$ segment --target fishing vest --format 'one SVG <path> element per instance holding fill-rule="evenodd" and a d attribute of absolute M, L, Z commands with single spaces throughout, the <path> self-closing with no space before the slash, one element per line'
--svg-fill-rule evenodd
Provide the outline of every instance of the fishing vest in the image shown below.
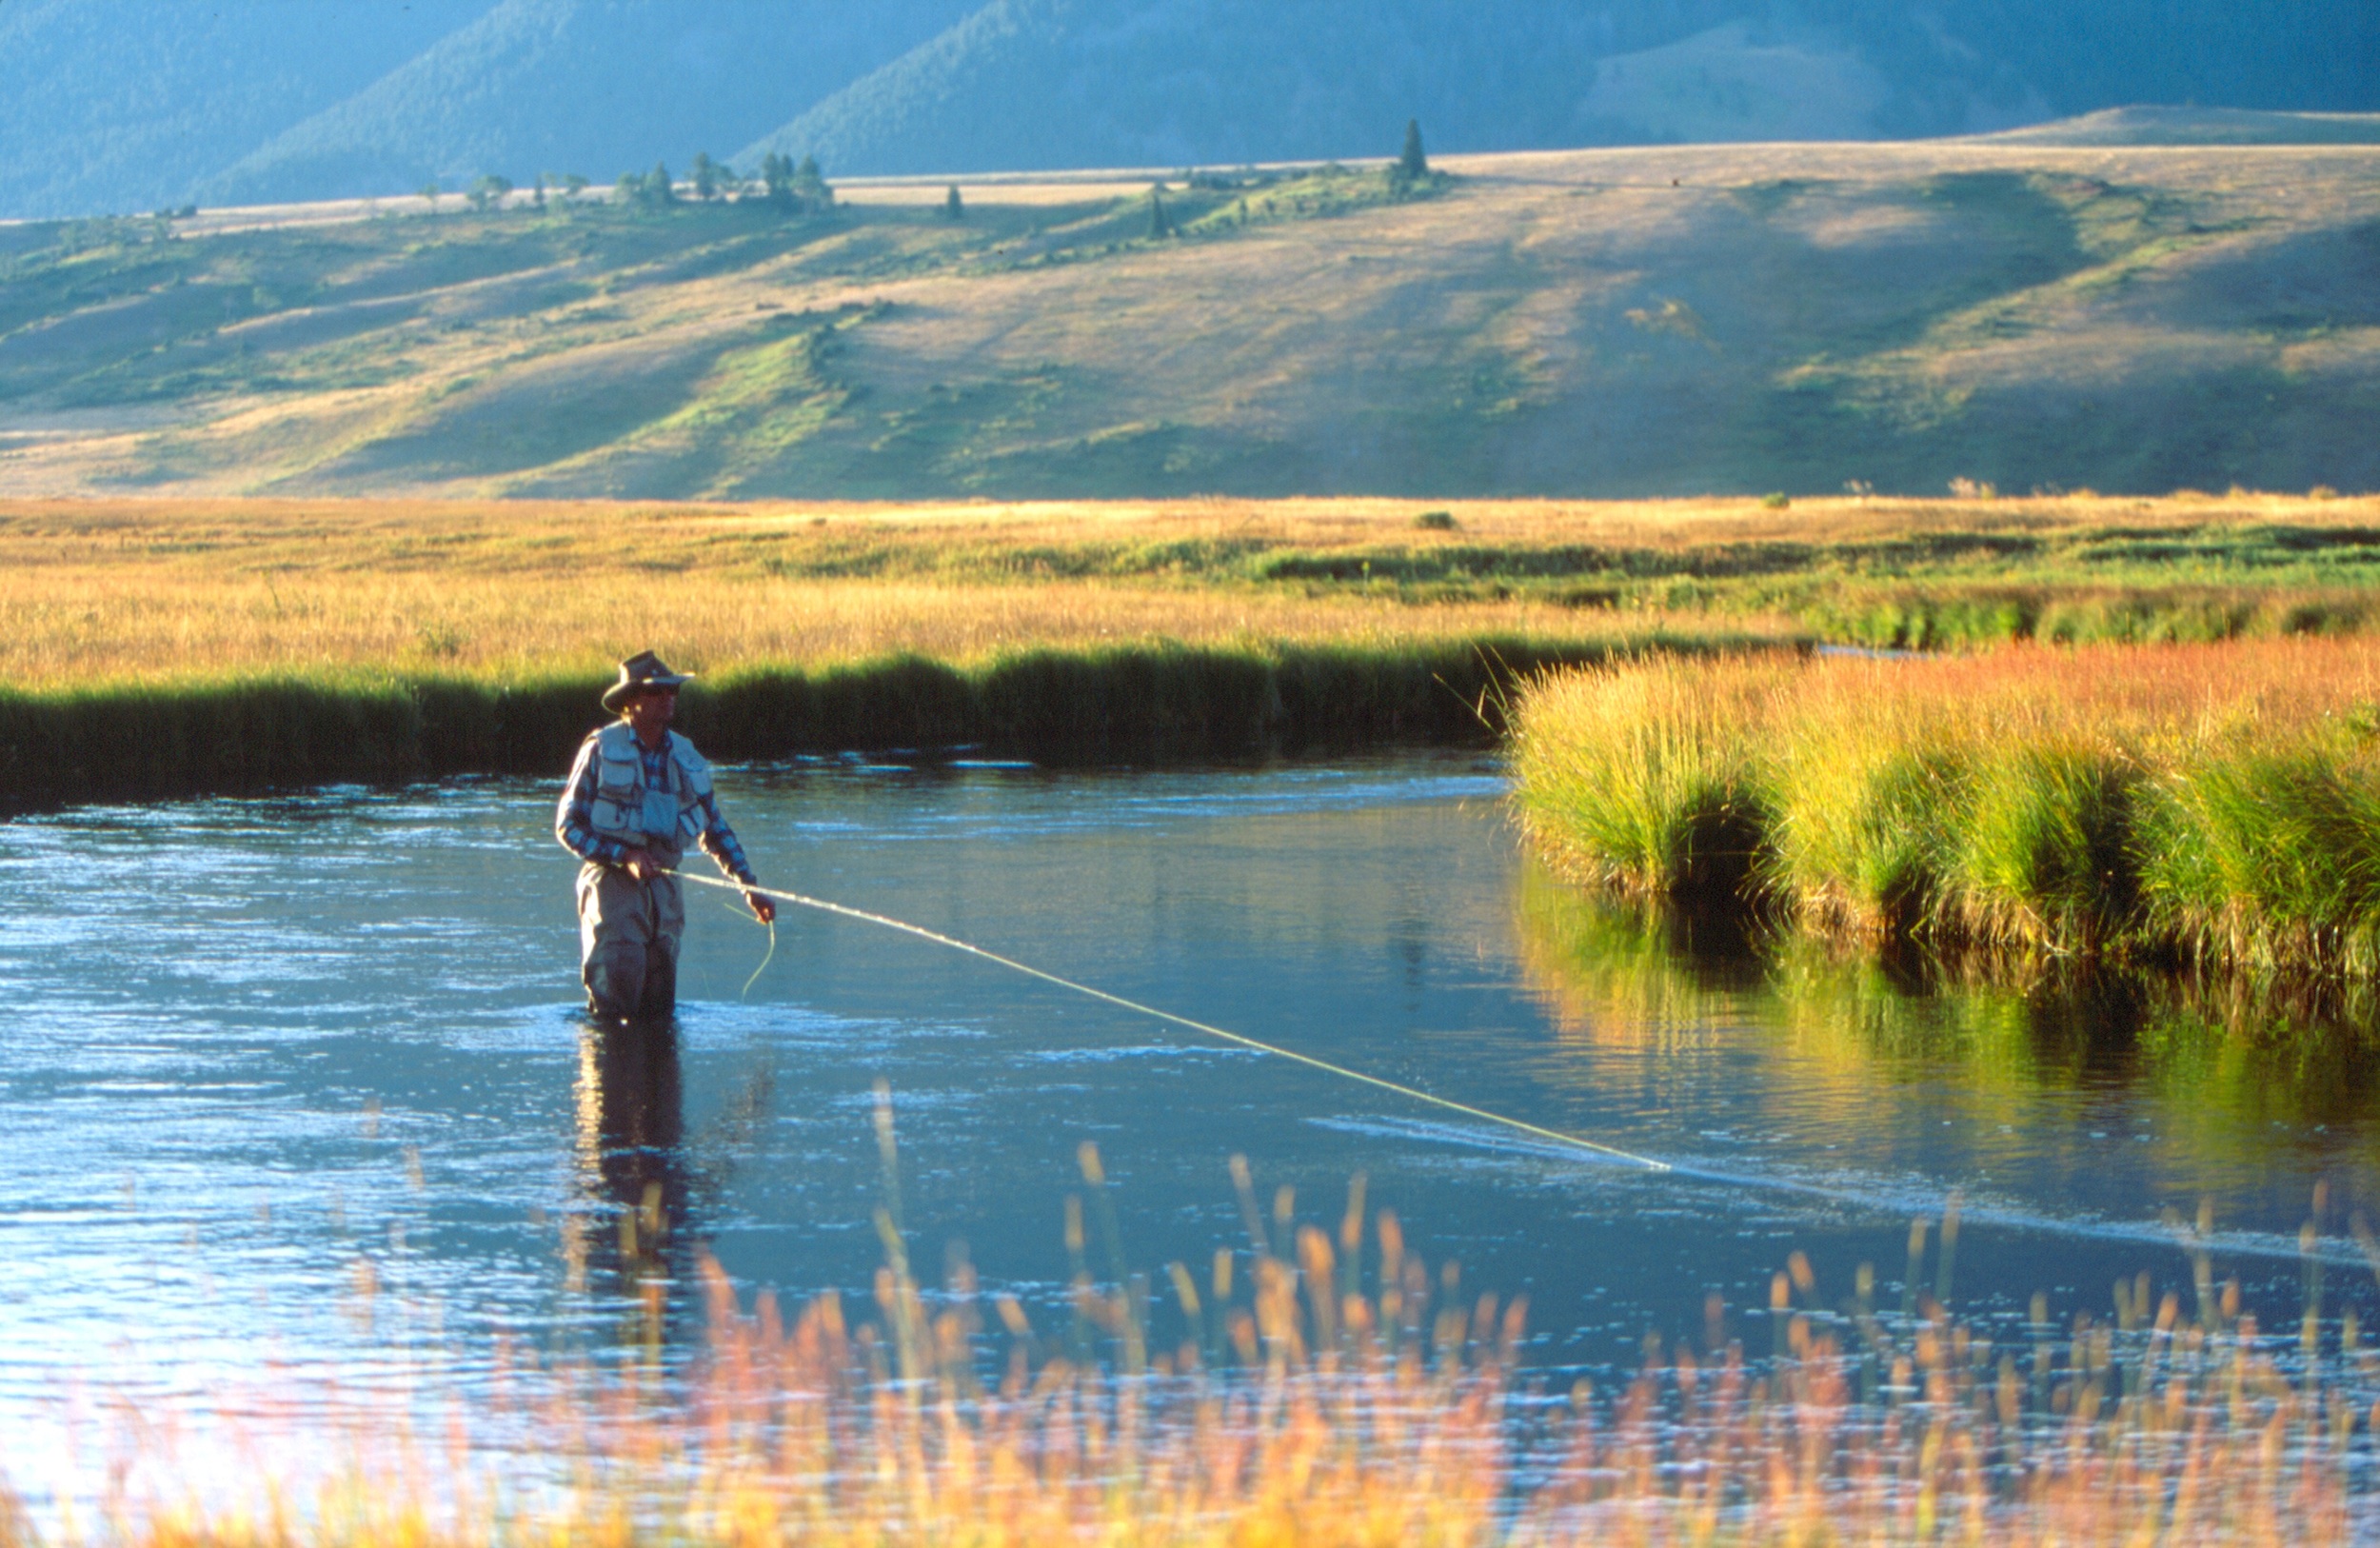
<path fill-rule="evenodd" d="M 676 867 L 686 844 L 698 837 L 705 824 L 700 804 L 713 789 L 707 765 L 685 738 L 667 732 L 669 788 L 647 789 L 642 750 L 631 726 L 620 721 L 594 732 L 596 786 L 590 809 L 590 825 L 598 835 L 649 850 L 665 867 Z"/>

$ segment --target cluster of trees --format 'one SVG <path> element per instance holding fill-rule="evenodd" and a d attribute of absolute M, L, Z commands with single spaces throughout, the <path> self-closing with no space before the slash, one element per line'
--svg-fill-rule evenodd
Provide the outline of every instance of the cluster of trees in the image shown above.
<path fill-rule="evenodd" d="M 689 195 L 697 202 L 759 200 L 788 213 L 813 213 L 832 208 L 836 198 L 814 155 L 806 154 L 798 161 L 773 150 L 764 155 L 757 178 L 746 178 L 704 151 L 696 153 L 683 185 L 662 161 L 645 172 L 624 171 L 615 183 L 612 202 L 618 208 L 664 209 Z M 1408 120 L 1401 155 L 1385 171 L 1392 196 L 1402 198 L 1430 189 L 1437 177 L 1428 164 L 1418 121 Z M 465 194 L 473 208 L 483 212 L 506 207 L 517 188 L 508 178 L 491 172 L 477 179 Z M 580 174 L 544 172 L 534 180 L 531 203 L 541 209 L 546 206 L 549 188 L 571 201 L 590 185 Z M 1181 232 L 1163 198 L 1165 184 L 1160 181 L 1149 192 L 1149 238 L 1162 240 Z M 1225 189 L 1268 182 L 1269 177 L 1252 172 L 1244 179 L 1185 171 L 1182 178 L 1192 188 Z M 966 211 L 959 187 L 951 184 L 939 212 L 947 220 L 963 221 Z M 434 212 L 441 190 L 435 182 L 421 189 Z"/>
<path fill-rule="evenodd" d="M 661 161 L 646 172 L 624 171 L 614 185 L 612 204 L 623 208 L 660 209 L 689 196 L 695 201 L 763 201 L 789 213 L 808 213 L 832 208 L 836 198 L 814 157 L 804 155 L 799 163 L 773 152 L 764 158 L 758 178 L 747 179 L 705 152 L 697 152 L 682 184 Z M 464 193 L 471 207 L 482 213 L 506 207 L 517 186 L 500 173 L 481 175 Z M 531 205 L 545 208 L 550 191 L 567 202 L 576 200 L 591 184 L 579 173 L 542 172 L 531 186 Z M 435 180 L 418 189 L 435 213 L 443 189 Z M 953 189 L 950 214 L 958 218 L 957 192 Z"/>
<path fill-rule="evenodd" d="M 798 162 L 771 151 L 764 157 L 758 178 L 747 179 L 705 152 L 696 153 L 684 185 L 674 178 L 664 163 L 657 163 L 648 172 L 624 172 L 615 187 L 615 203 L 625 208 L 662 208 L 689 194 L 696 202 L 762 200 L 787 213 L 811 213 L 833 208 L 835 196 L 814 157 L 806 155 Z"/>
<path fill-rule="evenodd" d="M 835 198 L 814 156 L 805 154 L 797 165 L 788 157 L 773 151 L 763 156 L 760 183 L 764 197 L 773 205 L 790 211 L 809 212 L 831 208 Z"/>
<path fill-rule="evenodd" d="M 657 162 L 651 170 L 641 174 L 633 171 L 622 172 L 615 185 L 613 203 L 618 208 L 663 208 L 675 202 L 677 197 L 674 180 L 664 163 Z"/>

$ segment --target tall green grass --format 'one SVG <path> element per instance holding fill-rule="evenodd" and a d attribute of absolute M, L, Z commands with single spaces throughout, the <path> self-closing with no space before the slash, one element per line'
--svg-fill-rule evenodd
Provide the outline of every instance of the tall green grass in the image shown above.
<path fill-rule="evenodd" d="M 1515 638 L 1204 648 L 1151 644 L 1085 650 L 1038 649 L 960 664 L 906 655 L 813 669 L 750 665 L 688 687 L 679 725 L 714 760 L 750 760 L 844 750 L 937 749 L 971 745 L 1052 763 L 1201 761 L 1390 745 L 1489 744 L 1510 689 L 1526 674 L 1676 643 L 1650 637 L 1622 644 Z M 598 705 L 605 679 L 565 676 L 496 683 L 459 676 L 347 673 L 0 694 L 0 791 L 13 807 L 103 800 L 151 799 L 347 781 L 376 782 L 467 773 L 559 773 L 583 734 L 605 719 Z"/>
<path fill-rule="evenodd" d="M 1572 870 L 1636 893 L 1726 899 L 1773 910 L 1811 927 L 1882 942 L 1915 939 L 2058 957 L 2184 958 L 2251 968 L 2366 976 L 2380 972 L 2380 750 L 2371 705 L 2380 702 L 2380 663 L 2349 644 L 2277 641 L 2257 645 L 2015 653 L 1924 662 L 1666 661 L 1601 667 L 1542 679 L 1525 693 L 1514 738 L 1520 810 L 1537 842 Z M 1678 834 L 1714 832 L 1715 789 L 1750 852 L 1739 873 L 1715 873 Z"/>

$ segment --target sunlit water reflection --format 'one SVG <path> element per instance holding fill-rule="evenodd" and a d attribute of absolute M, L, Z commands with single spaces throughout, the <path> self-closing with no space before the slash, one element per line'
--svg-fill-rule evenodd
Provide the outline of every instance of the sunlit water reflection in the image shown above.
<path fill-rule="evenodd" d="M 10 1141 L 0 1216 L 0 1426 L 22 1436 L 91 1382 L 198 1403 L 278 1361 L 367 1389 L 427 1365 L 463 1391 L 487 1379 L 499 1333 L 603 1359 L 650 1334 L 630 1280 L 668 1275 L 660 1335 L 672 1349 L 700 1342 L 690 1255 L 709 1249 L 744 1288 L 865 1290 L 880 1256 L 871 1084 L 896 1092 L 907 1224 L 922 1266 L 962 1238 L 987 1282 L 1049 1313 L 1067 1270 L 1059 1223 L 1083 1139 L 1101 1146 L 1135 1268 L 1247 1244 L 1224 1161 L 1244 1152 L 1265 1203 L 1289 1185 L 1300 1218 L 1334 1221 L 1356 1171 L 1431 1260 L 1459 1259 L 1467 1285 L 1529 1293 L 1544 1363 L 1627 1364 L 1648 1329 L 1699 1336 L 1712 1289 L 1755 1340 L 1769 1276 L 1797 1245 L 1834 1295 L 1869 1260 L 1895 1299 L 1909 1221 L 1965 1191 L 1956 1296 L 1986 1314 L 2048 1288 L 2063 1309 L 2104 1306 L 2118 1273 L 2189 1282 L 2162 1213 L 2211 1200 L 2224 1236 L 2216 1269 L 2293 1320 L 2296 1234 L 2316 1180 L 2331 1183 L 2326 1252 L 2351 1260 L 2344 1226 L 2372 1194 L 2375 1105 L 2369 1040 L 2334 1025 L 2291 1034 L 2170 994 L 1980 985 L 1925 990 L 1809 949 L 1759 965 L 1676 952 L 1529 868 L 1507 824 L 1493 766 L 1435 758 L 1322 768 L 1110 775 L 820 764 L 723 775 L 722 796 L 765 879 L 916 922 L 1140 1000 L 1678 1164 L 1665 1176 L 1597 1161 L 1169 1029 L 902 936 L 790 912 L 768 967 L 742 995 L 768 943 L 725 895 L 695 893 L 675 1047 L 605 1047 L 576 1016 L 569 862 L 550 842 L 550 788 L 518 781 L 70 813 L 9 824 L 0 861 L 15 921 L 0 939 L 0 1077 Z M 620 1227 L 649 1192 L 670 1223 L 664 1243 Z M 2330 1282 L 2370 1300 L 2361 1271 Z"/>

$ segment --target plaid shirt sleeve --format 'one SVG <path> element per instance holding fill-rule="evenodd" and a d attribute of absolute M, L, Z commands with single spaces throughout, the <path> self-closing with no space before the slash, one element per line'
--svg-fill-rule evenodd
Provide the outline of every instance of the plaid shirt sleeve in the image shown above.
<path fill-rule="evenodd" d="M 598 835 L 592 828 L 592 806 L 597 782 L 595 763 L 596 741 L 589 737 L 580 750 L 557 809 L 556 835 L 564 847 L 584 860 L 609 864 L 621 864 L 626 849 L 618 841 Z"/>
<path fill-rule="evenodd" d="M 704 822 L 698 843 L 724 873 L 746 886 L 757 884 L 757 878 L 747 861 L 740 842 L 720 812 L 714 796 L 707 792 L 699 799 L 698 807 Z"/>

